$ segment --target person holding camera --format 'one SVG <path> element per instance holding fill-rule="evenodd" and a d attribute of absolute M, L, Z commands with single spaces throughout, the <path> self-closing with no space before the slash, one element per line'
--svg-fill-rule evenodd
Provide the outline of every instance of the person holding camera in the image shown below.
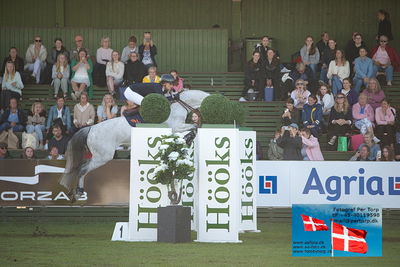
<path fill-rule="evenodd" d="M 144 43 L 139 46 L 139 53 L 141 62 L 148 68 L 152 66 L 158 67 L 157 66 L 155 58 L 157 54 L 157 47 L 154 45 L 151 34 L 150 32 L 145 32 L 143 36 L 143 42 Z"/>
<path fill-rule="evenodd" d="M 303 158 L 301 154 L 302 144 L 302 140 L 300 136 L 299 135 L 299 128 L 297 124 L 293 123 L 288 126 L 286 126 L 282 127 L 281 131 L 281 135 L 276 141 L 279 146 L 283 148 L 283 160 L 302 160 Z"/>

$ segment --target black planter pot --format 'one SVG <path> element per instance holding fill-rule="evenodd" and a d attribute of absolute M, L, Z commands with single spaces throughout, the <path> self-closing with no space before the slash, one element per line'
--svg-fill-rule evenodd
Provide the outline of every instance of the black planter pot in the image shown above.
<path fill-rule="evenodd" d="M 158 225 L 157 240 L 158 242 L 179 243 L 191 242 L 191 211 L 190 207 L 184 207 L 180 205 L 175 205 L 177 206 L 158 207 L 158 219 L 157 221 Z"/>

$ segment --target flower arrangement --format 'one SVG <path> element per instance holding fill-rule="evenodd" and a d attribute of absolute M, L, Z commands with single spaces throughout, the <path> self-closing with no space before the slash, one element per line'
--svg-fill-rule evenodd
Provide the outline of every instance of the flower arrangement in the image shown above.
<path fill-rule="evenodd" d="M 159 183 L 166 185 L 168 189 L 168 196 L 173 206 L 180 203 L 182 192 L 182 181 L 192 174 L 195 170 L 193 161 L 188 154 L 189 149 L 182 135 L 178 133 L 161 136 L 161 144 L 159 148 L 161 153 L 159 166 L 155 168 L 155 180 Z M 176 189 L 179 183 L 179 196 Z"/>

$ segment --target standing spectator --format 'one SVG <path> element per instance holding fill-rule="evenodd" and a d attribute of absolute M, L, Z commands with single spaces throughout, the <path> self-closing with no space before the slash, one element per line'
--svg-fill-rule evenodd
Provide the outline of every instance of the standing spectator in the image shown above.
<path fill-rule="evenodd" d="M 303 160 L 314 161 L 323 161 L 324 159 L 321 151 L 320 146 L 318 139 L 312 135 L 310 129 L 306 128 L 301 130 L 301 137 L 303 146 L 302 147 L 301 153 L 303 157 Z"/>
<path fill-rule="evenodd" d="M 266 74 L 267 84 L 270 80 L 274 89 L 274 99 L 277 100 L 282 99 L 282 93 L 280 89 L 280 62 L 278 58 L 277 58 L 273 49 L 268 49 L 267 52 L 267 56 L 266 60 L 264 64 L 266 72 Z"/>
<path fill-rule="evenodd" d="M 114 50 L 110 48 L 110 38 L 108 37 L 103 37 L 101 40 L 101 47 L 97 49 L 96 56 L 96 62 L 94 66 L 93 72 L 94 84 L 102 87 L 106 86 L 106 64 L 111 61 L 111 55 L 113 51 Z"/>
<path fill-rule="evenodd" d="M 351 82 L 350 78 L 346 78 L 344 79 L 343 80 L 343 88 L 341 91 L 341 93 L 345 95 L 347 98 L 348 103 L 351 109 L 353 105 L 358 102 L 358 94 L 355 90 L 351 88 Z"/>
<path fill-rule="evenodd" d="M 105 94 L 102 101 L 101 106 L 100 104 L 97 108 L 97 113 L 98 121 L 99 123 L 106 120 L 111 119 L 117 116 L 118 111 L 118 107 L 115 103 L 114 99 L 111 94 Z"/>
<path fill-rule="evenodd" d="M 0 160 L 9 159 L 10 159 L 10 156 L 8 151 L 8 147 L 7 143 L 1 142 L 0 145 Z"/>
<path fill-rule="evenodd" d="M 31 133 L 35 132 L 39 141 L 39 149 L 43 149 L 44 143 L 43 132 L 45 131 L 46 115 L 43 105 L 41 102 L 34 102 L 32 105 L 31 110 L 29 115 L 28 113 L 28 118 L 27 122 L 26 131 L 27 133 Z"/>
<path fill-rule="evenodd" d="M 93 106 L 93 105 L 88 102 L 88 94 L 84 91 L 80 96 L 79 100 L 81 100 L 74 107 L 74 113 L 73 118 L 74 116 L 72 132 L 73 133 L 77 132 L 80 129 L 84 127 L 89 126 L 94 124 L 95 116 L 95 110 Z"/>
<path fill-rule="evenodd" d="M 117 86 L 117 88 L 122 84 L 123 80 L 124 70 L 125 66 L 123 62 L 119 61 L 119 55 L 118 51 L 113 51 L 112 53 L 112 57 L 111 62 L 107 62 L 106 69 L 107 86 L 110 93 L 113 95 L 115 94 L 115 89 Z"/>
<path fill-rule="evenodd" d="M 373 108 L 367 102 L 368 97 L 364 94 L 360 94 L 359 98 L 358 99 L 358 103 L 354 104 L 352 108 L 352 115 L 356 128 L 358 128 L 364 136 L 367 132 L 373 132 L 373 128 L 375 119 L 374 112 Z"/>
<path fill-rule="evenodd" d="M 160 83 L 160 78 L 157 74 L 157 67 L 153 66 L 148 69 L 148 75 L 143 78 L 142 82 L 145 83 Z"/>
<path fill-rule="evenodd" d="M 286 160 L 302 160 L 303 158 L 301 154 L 302 144 L 302 140 L 300 136 L 299 137 L 298 125 L 294 123 L 290 124 L 287 131 L 284 126 L 283 128 L 282 126 L 281 135 L 276 141 L 279 146 L 283 148 L 283 159 Z"/>
<path fill-rule="evenodd" d="M 379 38 L 379 43 L 380 45 L 373 48 L 370 54 L 374 64 L 374 75 L 375 77 L 378 71 L 382 71 L 386 73 L 387 86 L 392 86 L 393 75 L 393 71 L 400 71 L 400 58 L 395 48 L 389 46 L 388 41 L 388 37 L 382 34 Z"/>
<path fill-rule="evenodd" d="M 184 86 L 184 79 L 179 76 L 177 70 L 171 70 L 170 73 L 174 78 L 175 80 L 172 89 L 176 92 L 181 92 L 183 90 Z"/>
<path fill-rule="evenodd" d="M 56 98 L 59 92 L 60 87 L 61 88 L 64 98 L 67 96 L 68 86 L 68 82 L 70 74 L 70 67 L 68 63 L 67 58 L 65 54 L 59 54 L 57 59 L 56 64 L 53 65 L 52 70 L 52 76 L 53 82 L 52 82 L 54 89 L 54 98 Z"/>
<path fill-rule="evenodd" d="M 355 85 L 354 90 L 359 94 L 362 85 L 367 86 L 369 79 L 373 78 L 375 73 L 374 72 L 373 63 L 371 59 L 367 57 L 367 52 L 366 48 L 360 48 L 359 51 L 359 57 L 354 60 L 355 71 L 355 75 L 353 81 Z"/>
<path fill-rule="evenodd" d="M 353 36 L 352 40 L 349 41 L 346 46 L 345 51 L 346 56 L 350 64 L 350 68 L 351 72 L 351 74 L 355 66 L 355 60 L 360 54 L 359 52 L 361 48 L 364 48 L 367 52 L 367 47 L 365 43 L 362 39 L 362 35 L 360 33 L 356 32 Z"/>
<path fill-rule="evenodd" d="M 282 125 L 287 126 L 293 123 L 297 124 L 298 126 L 300 123 L 300 112 L 294 105 L 294 101 L 292 98 L 288 98 L 286 102 L 286 108 L 284 112 L 281 117 L 282 119 L 281 118 Z"/>
<path fill-rule="evenodd" d="M 362 145 L 357 151 L 354 156 L 353 155 L 350 159 L 350 161 L 370 161 L 369 157 L 370 153 L 370 148 L 366 145 Z"/>
<path fill-rule="evenodd" d="M 264 89 L 265 81 L 265 69 L 260 59 L 260 53 L 258 52 L 253 52 L 253 54 L 252 58 L 247 64 L 245 68 L 245 87 L 242 96 L 246 95 L 248 90 L 252 88 L 259 92 L 260 92 Z"/>
<path fill-rule="evenodd" d="M 22 90 L 24 86 L 22 82 L 21 77 L 19 72 L 16 72 L 14 63 L 10 61 L 11 62 L 7 62 L 2 83 L 0 110 L 4 110 L 9 104 L 11 98 L 21 99 L 22 94 Z"/>
<path fill-rule="evenodd" d="M 52 135 L 52 137 L 48 140 L 48 144 L 47 144 L 49 152 L 51 151 L 54 146 L 58 149 L 58 153 L 63 155 L 66 152 L 69 139 L 65 134 L 63 131 L 63 127 L 62 126 L 58 124 L 54 124 L 51 129 Z"/>
<path fill-rule="evenodd" d="M 22 152 L 21 157 L 22 159 L 26 159 L 31 160 L 36 159 L 36 157 L 34 149 L 31 147 L 25 147 Z"/>
<path fill-rule="evenodd" d="M 48 84 L 51 82 L 52 72 L 53 67 L 56 63 L 59 55 L 62 54 L 64 55 L 67 63 L 68 63 L 69 57 L 69 53 L 63 45 L 62 39 L 57 37 L 54 41 L 54 46 L 48 54 L 47 57 L 47 64 L 44 73 L 43 83 Z"/>
<path fill-rule="evenodd" d="M 367 87 L 363 92 L 368 98 L 368 102 L 374 110 L 381 105 L 382 100 L 385 99 L 385 95 L 379 83 L 376 78 L 370 78 Z"/>
<path fill-rule="evenodd" d="M 84 41 L 83 36 L 79 35 L 76 35 L 74 39 L 76 48 L 70 50 L 69 55 L 70 56 L 69 60 L 71 63 L 74 58 L 77 62 L 79 59 L 79 57 L 78 56 L 81 49 L 85 49 L 87 56 L 90 57 L 90 53 L 88 48 L 84 48 L 84 44 L 83 43 Z"/>
<path fill-rule="evenodd" d="M 315 46 L 314 41 L 312 36 L 307 36 L 305 40 L 305 45 L 300 49 L 300 53 L 302 61 L 305 65 L 311 68 L 313 75 L 313 79 L 316 77 L 317 65 L 319 62 L 320 58 L 320 54 L 318 48 Z"/>
<path fill-rule="evenodd" d="M 387 37 L 389 41 L 393 40 L 393 38 L 391 26 L 390 16 L 388 12 L 386 10 L 380 9 L 377 14 L 377 17 L 379 21 L 378 28 L 377 41 L 383 35 Z"/>
<path fill-rule="evenodd" d="M 263 36 L 260 43 L 255 46 L 255 48 L 254 52 L 259 52 L 260 54 L 260 59 L 263 64 L 265 63 L 267 56 L 267 50 L 273 48 L 270 48 L 270 38 L 267 36 Z M 279 59 L 279 51 L 273 49 L 277 58 Z"/>
<path fill-rule="evenodd" d="M 0 118 L 0 133 L 1 133 L 10 129 L 14 132 L 23 132 L 25 128 L 27 119 L 25 114 L 22 109 L 18 109 L 18 102 L 16 98 L 11 98 L 10 100 L 9 107 L 10 108 L 6 109 Z"/>
<path fill-rule="evenodd" d="M 311 93 L 306 88 L 304 80 L 300 79 L 295 82 L 296 88 L 291 93 L 291 97 L 294 101 L 294 106 L 299 109 L 302 109 L 304 105 L 308 103 L 308 97 L 309 97 Z"/>
<path fill-rule="evenodd" d="M 369 133 L 364 135 L 364 143 L 360 145 L 359 149 L 360 151 L 363 145 L 367 145 L 369 147 L 370 151 L 369 155 L 368 157 L 370 161 L 375 161 L 380 159 L 381 155 L 381 149 L 379 145 L 375 143 L 373 133 Z"/>
<path fill-rule="evenodd" d="M 137 39 L 135 36 L 131 36 L 128 40 L 128 44 L 127 46 L 123 48 L 121 59 L 121 60 L 125 65 L 129 59 L 129 57 L 131 54 L 132 53 L 138 53 L 138 49 L 136 45 L 137 43 Z"/>
<path fill-rule="evenodd" d="M 124 79 L 126 83 L 125 85 L 128 86 L 134 83 L 141 83 L 147 72 L 146 68 L 143 63 L 139 60 L 139 56 L 138 53 L 134 52 L 129 55 L 129 59 L 126 64 L 125 66 L 124 75 Z"/>
<path fill-rule="evenodd" d="M 395 124 L 396 110 L 391 107 L 388 100 L 384 99 L 381 103 L 380 107 L 376 108 L 375 112 L 376 128 L 376 134 L 377 138 L 381 140 L 381 144 L 386 145 L 393 145 L 395 140 Z"/>
<path fill-rule="evenodd" d="M 57 146 L 52 146 L 49 151 L 48 159 L 51 160 L 63 160 L 64 158 L 64 156 L 60 154 L 59 153 Z"/>
<path fill-rule="evenodd" d="M 55 105 L 51 107 L 48 113 L 48 117 L 47 121 L 46 128 L 48 131 L 53 125 L 55 120 L 61 120 L 62 124 L 62 126 L 66 128 L 69 132 L 72 126 L 71 123 L 71 114 L 69 109 L 65 104 L 65 100 L 63 96 L 57 96 L 56 103 Z"/>
<path fill-rule="evenodd" d="M 324 83 L 328 83 L 327 75 L 328 69 L 328 67 L 331 61 L 335 59 L 336 53 L 336 41 L 332 39 L 331 38 L 328 42 L 328 46 L 324 51 L 321 57 L 321 66 L 320 77 L 320 81 L 323 81 Z"/>
<path fill-rule="evenodd" d="M 328 144 L 333 146 L 336 141 L 338 136 L 345 136 L 349 134 L 351 130 L 352 119 L 351 108 L 348 102 L 346 96 L 342 93 L 338 93 L 335 98 L 335 103 L 331 111 L 328 122 L 328 138 L 330 138 Z"/>
<path fill-rule="evenodd" d="M 321 132 L 321 129 L 323 121 L 322 107 L 321 105 L 317 103 L 317 99 L 315 95 L 310 95 L 308 98 L 308 103 L 305 104 L 303 108 L 302 115 L 302 121 L 305 128 L 310 129 L 310 130 L 313 135 L 314 136 L 318 138 Z"/>
<path fill-rule="evenodd" d="M 151 34 L 150 32 L 145 32 L 144 35 L 143 42 L 144 43 L 139 46 L 139 52 L 140 58 L 143 64 L 148 68 L 152 66 L 158 67 L 157 66 L 155 58 L 157 54 L 157 47 L 154 45 Z"/>
<path fill-rule="evenodd" d="M 318 104 L 320 104 L 322 108 L 322 111 L 323 115 L 329 115 L 334 104 L 334 98 L 330 90 L 328 85 L 324 83 L 321 83 L 318 91 L 316 96 Z"/>
<path fill-rule="evenodd" d="M 393 148 L 390 146 L 384 146 L 384 148 L 382 150 L 382 154 L 380 159 L 378 160 L 381 161 L 395 161 L 395 157 Z"/>
<path fill-rule="evenodd" d="M 91 59 L 88 57 L 85 49 L 81 49 L 79 53 L 79 60 L 73 59 L 71 63 L 72 71 L 72 77 L 71 81 L 73 92 L 71 92 L 71 96 L 75 102 L 80 95 L 80 94 L 86 90 L 84 89 L 88 89 L 90 98 L 92 95 L 91 91 L 92 79 L 92 73 L 93 67 Z"/>
<path fill-rule="evenodd" d="M 42 70 L 45 68 L 46 64 L 47 52 L 46 48 L 42 45 L 42 40 L 40 36 L 36 36 L 34 39 L 34 43 L 30 45 L 29 46 L 26 52 L 25 60 L 27 64 L 25 65 L 24 69 L 29 69 L 27 70 L 32 71 L 32 77 L 36 78 L 36 83 L 39 84 Z"/>
<path fill-rule="evenodd" d="M 349 63 L 346 59 L 343 50 L 336 50 L 336 54 L 335 59 L 330 62 L 328 69 L 327 78 L 329 79 L 332 86 L 332 91 L 335 96 L 338 92 L 340 92 L 343 86 L 342 82 L 344 78 L 348 78 L 350 74 L 350 70 Z"/>
<path fill-rule="evenodd" d="M 13 62 L 15 66 L 15 70 L 21 74 L 24 70 L 24 60 L 20 57 L 18 55 L 17 50 L 15 47 L 11 47 L 9 50 L 9 56 L 5 57 L 0 71 L 0 82 L 1 84 L 6 67 L 7 62 Z"/>
<path fill-rule="evenodd" d="M 269 161 L 270 160 L 283 160 L 283 149 L 277 144 L 277 140 L 280 136 L 281 131 L 280 130 L 276 130 L 274 134 L 274 138 L 271 139 L 270 142 L 267 153 Z"/>
<path fill-rule="evenodd" d="M 329 36 L 328 32 L 322 32 L 321 35 L 321 39 L 317 42 L 316 46 L 318 50 L 320 53 L 320 57 L 321 59 L 325 51 L 328 47 Z"/>

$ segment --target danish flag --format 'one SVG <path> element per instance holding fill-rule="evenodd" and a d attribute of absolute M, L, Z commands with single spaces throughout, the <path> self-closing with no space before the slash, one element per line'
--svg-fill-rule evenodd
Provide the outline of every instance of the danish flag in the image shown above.
<path fill-rule="evenodd" d="M 357 229 L 349 228 L 343 225 L 332 222 L 332 247 L 334 250 L 338 250 L 352 252 L 361 253 L 365 254 L 368 250 L 368 246 L 366 240 L 365 240 L 367 233 L 365 230 L 361 230 Z"/>
<path fill-rule="evenodd" d="M 304 224 L 304 230 L 307 231 L 327 231 L 328 229 L 328 227 L 323 220 L 317 219 L 310 216 L 305 215 L 301 214 L 302 219 Z"/>

